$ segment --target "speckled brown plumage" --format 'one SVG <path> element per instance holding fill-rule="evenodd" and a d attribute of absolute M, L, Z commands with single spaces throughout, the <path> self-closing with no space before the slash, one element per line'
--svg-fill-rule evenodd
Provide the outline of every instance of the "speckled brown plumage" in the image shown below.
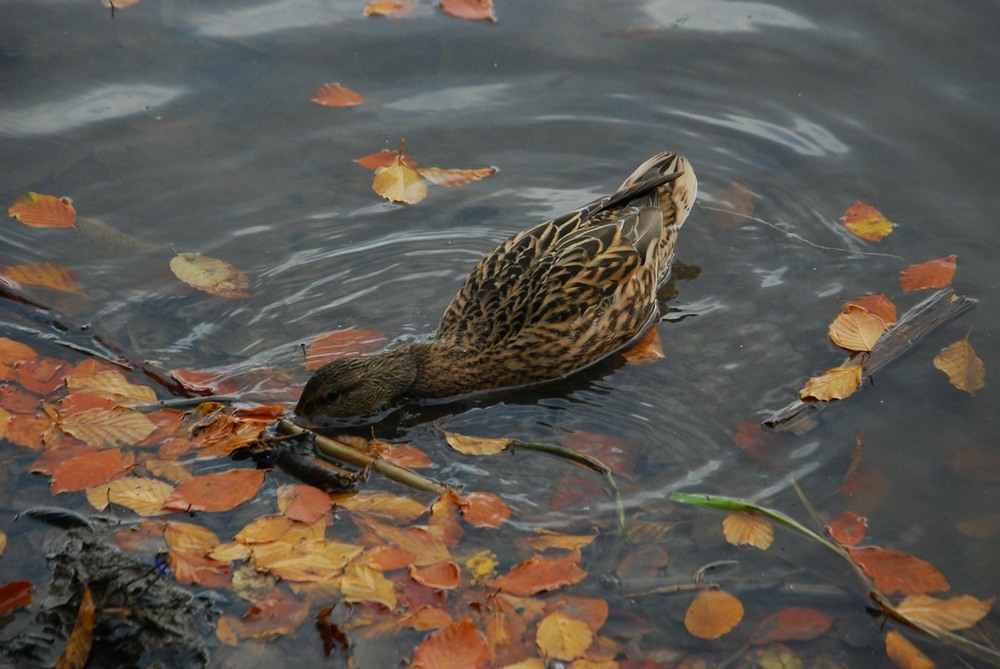
<path fill-rule="evenodd" d="M 432 342 L 405 345 L 375 354 L 344 357 L 322 367 L 308 382 L 295 409 L 299 415 L 347 417 L 373 413 L 403 399 L 437 398 L 477 391 L 525 385 L 555 379 L 589 365 L 626 346 L 656 317 L 656 289 L 668 276 L 677 234 L 696 198 L 697 182 L 689 162 L 681 156 L 663 153 L 653 157 L 637 168 L 616 192 L 569 213 L 514 235 L 479 262 L 446 310 Z"/>

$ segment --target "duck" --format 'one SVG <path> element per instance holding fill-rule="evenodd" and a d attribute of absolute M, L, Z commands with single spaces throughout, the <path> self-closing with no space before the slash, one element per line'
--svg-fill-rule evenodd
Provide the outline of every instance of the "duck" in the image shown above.
<path fill-rule="evenodd" d="M 324 364 L 306 383 L 294 411 L 299 417 L 354 418 L 375 414 L 404 402 L 442 399 L 483 391 L 517 388 L 555 380 L 590 366 L 629 346 L 659 319 L 657 289 L 668 279 L 678 233 L 688 216 L 697 195 L 697 180 L 690 162 L 682 155 L 663 151 L 640 164 L 614 192 L 570 212 L 514 234 L 478 263 L 445 311 L 432 340 L 406 343 L 373 353 L 348 355 Z"/>

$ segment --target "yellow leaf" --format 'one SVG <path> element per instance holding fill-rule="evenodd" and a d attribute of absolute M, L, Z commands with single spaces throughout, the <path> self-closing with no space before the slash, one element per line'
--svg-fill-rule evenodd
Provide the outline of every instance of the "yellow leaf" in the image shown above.
<path fill-rule="evenodd" d="M 61 655 L 54 664 L 54 669 L 81 669 L 86 665 L 92 647 L 96 605 L 89 586 L 85 586 L 83 596 L 78 611 L 76 622 Z"/>
<path fill-rule="evenodd" d="M 156 479 L 141 477 L 127 477 L 87 489 L 86 494 L 88 500 L 96 510 L 103 510 L 111 503 L 126 507 L 130 509 L 140 516 L 154 516 L 166 513 L 162 508 L 163 502 L 173 492 L 173 487 L 168 483 Z"/>
<path fill-rule="evenodd" d="M 474 585 L 490 580 L 495 576 L 495 572 L 498 565 L 497 555 L 488 549 L 483 549 L 475 554 L 466 561 L 464 566 L 472 575 L 471 582 Z"/>
<path fill-rule="evenodd" d="M 167 521 L 163 536 L 171 550 L 198 556 L 203 556 L 221 543 L 216 534 L 207 528 L 196 524 L 183 522 L 175 522 Z"/>
<path fill-rule="evenodd" d="M 242 528 L 235 536 L 235 540 L 248 545 L 278 541 L 289 531 L 295 522 L 283 516 L 269 515 L 255 519 Z"/>
<path fill-rule="evenodd" d="M 390 201 L 405 204 L 416 204 L 423 200 L 427 194 L 426 181 L 415 171 L 398 160 L 388 167 L 380 168 L 376 171 L 372 186 L 375 191 L 384 198 Z"/>
<path fill-rule="evenodd" d="M 964 595 L 947 599 L 939 599 L 926 595 L 907 596 L 895 609 L 907 619 L 935 628 L 953 631 L 969 628 L 979 622 L 989 611 L 995 599 L 981 600 L 969 595 Z"/>
<path fill-rule="evenodd" d="M 937 665 L 925 655 L 902 635 L 899 631 L 891 630 L 886 635 L 886 650 L 887 654 L 896 666 L 902 669 L 933 669 Z"/>
<path fill-rule="evenodd" d="M 352 512 L 361 513 L 394 521 L 403 524 L 410 523 L 428 511 L 427 505 L 411 498 L 380 491 L 368 493 L 360 493 L 335 497 L 332 500 L 337 506 Z"/>
<path fill-rule="evenodd" d="M 800 399 L 809 399 L 824 400 L 843 399 L 851 395 L 862 383 L 862 369 L 860 365 L 846 365 L 832 368 L 820 376 L 809 379 L 806 384 L 799 392 Z"/>
<path fill-rule="evenodd" d="M 539 624 L 536 636 L 536 642 L 539 648 L 545 656 L 559 660 L 568 661 L 578 658 L 589 648 L 593 640 L 593 633 L 586 622 L 566 615 L 557 611 L 546 616 Z"/>
<path fill-rule="evenodd" d="M 337 576 L 348 562 L 363 550 L 360 546 L 335 542 L 323 539 L 309 539 L 292 546 L 282 542 L 254 545 L 253 552 L 258 568 L 285 580 L 312 582 L 323 581 Z"/>
<path fill-rule="evenodd" d="M 864 203 L 857 201 L 847 210 L 842 218 L 845 227 L 858 237 L 869 241 L 880 242 L 891 233 L 895 225 L 876 209 Z"/>
<path fill-rule="evenodd" d="M 72 373 L 67 379 L 67 386 L 71 392 L 83 392 L 95 394 L 111 398 L 126 403 L 146 404 L 156 402 L 156 394 L 152 387 L 130 383 L 120 372 L 113 370 L 106 370 L 87 376 L 78 376 Z"/>
<path fill-rule="evenodd" d="M 65 268 L 48 262 L 9 266 L 0 268 L 0 277 L 17 284 L 24 286 L 33 286 L 46 288 L 72 294 L 83 295 L 71 273 Z"/>
<path fill-rule="evenodd" d="M 732 512 L 723 521 L 724 536 L 728 542 L 734 545 L 750 545 L 762 550 L 768 549 L 774 539 L 774 529 L 772 524 L 769 520 L 753 514 L 741 512 Z"/>
<path fill-rule="evenodd" d="M 194 288 L 213 295 L 229 298 L 241 299 L 250 297 L 248 276 L 231 264 L 225 261 L 196 253 L 184 252 L 176 255 L 170 262 L 170 268 L 177 278 Z"/>
<path fill-rule="evenodd" d="M 447 442 L 454 450 L 467 455 L 492 455 L 501 452 L 508 447 L 515 444 L 516 440 L 508 438 L 492 438 L 468 436 L 441 430 L 444 434 Z"/>
<path fill-rule="evenodd" d="M 77 214 L 72 201 L 67 198 L 29 192 L 28 194 L 19 198 L 8 210 L 9 215 L 24 224 L 31 227 L 74 227 Z"/>
<path fill-rule="evenodd" d="M 724 635 L 737 626 L 744 616 L 744 608 L 741 602 L 734 596 L 720 589 L 707 589 L 699 592 L 688 608 L 685 617 L 685 627 L 693 636 L 704 639 L 716 639 Z"/>
<path fill-rule="evenodd" d="M 951 384 L 960 390 L 973 394 L 985 386 L 985 367 L 982 360 L 978 357 L 968 340 L 971 329 L 964 339 L 955 342 L 940 351 L 933 361 L 934 367 L 946 373 Z"/>
<path fill-rule="evenodd" d="M 416 172 L 425 179 L 438 186 L 447 187 L 463 186 L 490 176 L 496 172 L 496 168 L 490 167 L 463 169 L 445 169 L 433 167 L 427 168 L 416 168 Z"/>
<path fill-rule="evenodd" d="M 851 351 L 871 351 L 876 342 L 886 330 L 886 326 L 882 319 L 861 309 L 851 307 L 844 313 L 839 314 L 831 324 L 829 330 L 829 335 L 834 344 Z"/>
<path fill-rule="evenodd" d="M 372 601 L 383 604 L 391 610 L 395 608 L 397 602 L 394 584 L 375 569 L 364 565 L 349 564 L 345 569 L 341 582 L 341 590 L 345 601 L 350 602 Z"/>
<path fill-rule="evenodd" d="M 134 444 L 142 440 L 155 430 L 156 426 L 143 414 L 132 409 L 117 406 L 111 409 L 93 409 L 79 412 L 63 418 L 59 422 L 59 427 L 65 432 L 90 445 L 105 448 Z"/>

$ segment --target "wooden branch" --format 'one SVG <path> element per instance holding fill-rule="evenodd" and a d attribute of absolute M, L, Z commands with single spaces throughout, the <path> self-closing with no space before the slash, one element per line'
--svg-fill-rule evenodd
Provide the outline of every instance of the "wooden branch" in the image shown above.
<path fill-rule="evenodd" d="M 841 365 L 864 364 L 864 375 L 871 375 L 914 347 L 922 338 L 942 325 L 973 307 L 977 300 L 955 294 L 954 289 L 946 289 L 935 293 L 909 310 L 878 339 L 869 356 L 849 356 Z M 814 414 L 830 405 L 833 401 L 804 401 L 797 399 L 762 421 L 762 426 L 771 430 L 791 432 L 800 436 L 818 424 Z"/>
<path fill-rule="evenodd" d="M 286 419 L 279 419 L 277 426 L 279 432 L 288 435 L 297 435 L 308 434 L 313 440 L 318 450 L 324 454 L 339 461 L 357 466 L 369 468 L 392 480 L 415 489 L 440 495 L 445 492 L 446 486 L 440 483 L 424 477 L 410 470 L 393 464 L 385 460 L 373 457 L 340 442 L 299 426 Z"/>

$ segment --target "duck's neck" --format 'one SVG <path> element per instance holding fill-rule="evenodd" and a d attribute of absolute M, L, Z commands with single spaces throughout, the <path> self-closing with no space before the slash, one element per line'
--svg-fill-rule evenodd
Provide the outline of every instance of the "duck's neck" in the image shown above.
<path fill-rule="evenodd" d="M 478 365 L 466 351 L 438 340 L 430 342 L 404 345 L 409 349 L 409 354 L 417 364 L 417 374 L 407 394 L 414 399 L 427 398 L 442 398 L 478 390 L 481 383 L 477 370 Z"/>

